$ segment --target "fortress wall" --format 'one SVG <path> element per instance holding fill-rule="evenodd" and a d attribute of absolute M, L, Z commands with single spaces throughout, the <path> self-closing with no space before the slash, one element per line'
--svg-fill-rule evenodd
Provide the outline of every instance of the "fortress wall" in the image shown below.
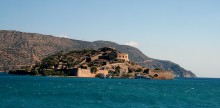
<path fill-rule="evenodd" d="M 94 76 L 98 73 L 101 73 L 105 75 L 109 74 L 108 73 L 108 70 L 100 70 L 96 72 L 96 74 L 91 73 L 89 69 L 82 69 L 78 68 L 78 71 L 77 76 L 80 77 L 96 77 Z"/>
<path fill-rule="evenodd" d="M 108 74 L 108 70 L 98 70 L 100 71 L 96 72 L 97 75 L 97 73 L 101 73 L 104 74 L 106 76 Z"/>
<path fill-rule="evenodd" d="M 167 71 L 163 70 L 150 70 L 149 75 L 153 76 L 154 78 L 152 79 L 174 79 L 174 75 L 172 71 L 165 70 Z"/>
<path fill-rule="evenodd" d="M 78 72 L 77 76 L 80 77 L 95 77 L 95 74 L 90 73 L 90 70 L 88 69 L 79 69 L 78 67 Z"/>

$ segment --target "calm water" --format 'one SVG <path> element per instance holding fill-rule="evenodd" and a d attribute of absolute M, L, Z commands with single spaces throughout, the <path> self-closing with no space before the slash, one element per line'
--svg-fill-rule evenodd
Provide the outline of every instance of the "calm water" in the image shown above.
<path fill-rule="evenodd" d="M 58 108 L 63 108 L 68 107 L 75 108 L 73 107 L 82 108 L 174 108 L 172 107 L 181 108 L 220 108 L 220 79 L 188 79 L 162 80 L 126 79 L 106 79 L 84 78 L 61 78 L 47 77 L 25 76 L 13 76 L 7 75 L 0 73 L 0 108 L 46 108 L 44 107 L 51 108 L 55 107 Z"/>

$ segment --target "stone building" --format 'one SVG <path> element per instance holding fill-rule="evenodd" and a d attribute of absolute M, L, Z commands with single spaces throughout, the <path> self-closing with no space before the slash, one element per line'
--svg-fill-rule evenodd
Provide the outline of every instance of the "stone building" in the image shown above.
<path fill-rule="evenodd" d="M 129 61 L 128 54 L 124 53 L 116 53 L 116 59 L 120 60 Z"/>
<path fill-rule="evenodd" d="M 100 49 L 99 50 L 103 52 L 104 52 L 100 57 L 99 55 L 99 59 L 105 59 L 111 61 L 109 60 L 114 60 L 115 59 L 120 60 L 129 61 L 129 59 L 128 54 L 124 53 L 122 53 L 118 51 L 114 48 L 105 47 Z"/>
<path fill-rule="evenodd" d="M 112 51 L 109 55 L 110 58 L 120 60 L 129 61 L 128 54 L 124 53 L 116 52 Z"/>

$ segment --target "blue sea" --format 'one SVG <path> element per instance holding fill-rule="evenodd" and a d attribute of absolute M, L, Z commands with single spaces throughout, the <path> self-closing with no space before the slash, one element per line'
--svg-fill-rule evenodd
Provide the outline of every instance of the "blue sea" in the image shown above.
<path fill-rule="evenodd" d="M 220 79 L 210 79 L 206 78 L 190 79 L 161 80 L 132 79 L 109 79 L 87 78 L 72 78 L 54 77 L 32 76 L 23 76 L 11 75 L 0 73 L 0 108 L 220 108 Z"/>

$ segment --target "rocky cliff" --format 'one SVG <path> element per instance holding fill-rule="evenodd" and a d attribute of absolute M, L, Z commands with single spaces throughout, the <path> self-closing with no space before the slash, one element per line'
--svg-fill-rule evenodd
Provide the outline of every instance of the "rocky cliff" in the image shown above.
<path fill-rule="evenodd" d="M 177 77 L 196 77 L 195 74 L 190 71 L 188 71 L 181 67 L 177 64 L 167 61 L 159 60 L 151 58 L 145 55 L 139 50 L 136 48 L 130 46 L 124 45 L 120 45 L 116 43 L 112 42 L 104 41 L 98 41 L 90 42 L 78 40 L 69 39 L 65 38 L 60 38 L 49 35 L 45 35 L 34 33 L 29 33 L 16 31 L 0 30 L 0 71 L 7 71 L 10 69 L 18 68 L 23 66 L 30 65 L 34 64 L 37 61 L 39 61 L 45 57 L 45 56 L 56 53 L 62 50 L 65 51 L 77 50 L 88 49 L 97 49 L 103 47 L 113 47 L 117 49 L 122 52 L 130 54 L 129 55 L 129 59 L 147 68 L 159 68 L 167 70 L 172 70 Z"/>

